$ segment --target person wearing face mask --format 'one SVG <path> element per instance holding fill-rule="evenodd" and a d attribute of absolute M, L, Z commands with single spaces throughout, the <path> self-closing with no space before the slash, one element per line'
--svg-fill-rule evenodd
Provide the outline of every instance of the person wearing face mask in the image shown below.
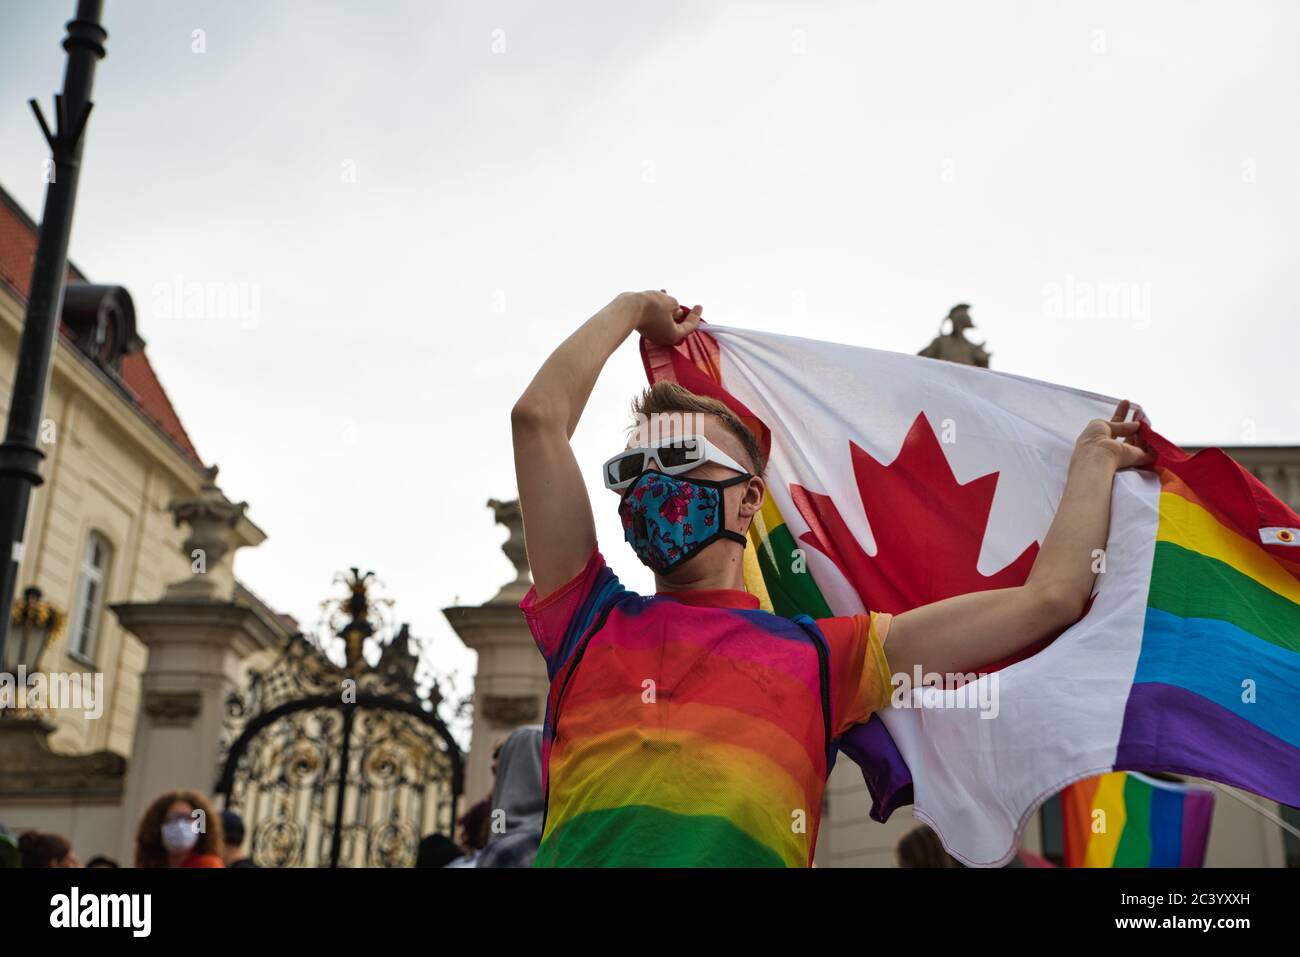
<path fill-rule="evenodd" d="M 200 793 L 189 790 L 178 790 L 162 794 L 152 802 L 142 817 L 137 831 L 135 867 L 224 868 L 222 859 L 223 837 L 221 817 Z"/>
<path fill-rule="evenodd" d="M 659 348 L 675 346 L 700 326 L 702 307 L 687 308 L 663 292 L 622 293 L 558 346 L 514 405 L 511 418 L 517 480 L 533 586 L 520 604 L 551 678 L 542 737 L 543 825 L 535 866 L 811 866 L 826 783 L 843 733 L 890 703 L 894 673 L 963 674 L 1067 628 L 1082 611 L 1095 579 L 1091 556 L 1106 542 L 1114 471 L 1150 462 L 1148 451 L 1125 441 L 1139 426 L 1123 421 L 1125 402 L 1112 421 L 1093 420 L 1080 436 L 1059 510 L 1024 586 L 962 595 L 899 613 L 785 618 L 760 609 L 760 599 L 744 589 L 745 534 L 765 503 L 765 454 L 753 432 L 728 405 L 665 380 L 646 390 L 633 404 L 637 433 L 602 468 L 602 482 L 616 495 L 625 540 L 654 575 L 654 595 L 638 595 L 620 582 L 601 554 L 582 471 L 569 443 L 604 363 L 634 331 Z"/>

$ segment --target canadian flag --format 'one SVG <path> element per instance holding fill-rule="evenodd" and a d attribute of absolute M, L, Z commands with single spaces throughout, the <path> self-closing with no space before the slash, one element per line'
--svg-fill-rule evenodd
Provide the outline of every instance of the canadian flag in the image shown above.
<path fill-rule="evenodd" d="M 1026 579 L 1062 496 L 1075 440 L 1089 419 L 1111 417 L 1117 399 L 1008 374 L 907 355 L 707 324 L 676 348 L 641 345 L 647 375 L 723 399 L 752 426 L 769 449 L 768 508 L 752 530 L 745 585 L 778 614 L 845 615 L 871 610 L 895 613 L 960 593 L 1018 585 Z M 1286 636 L 1241 634 L 1245 666 L 1221 672 L 1208 643 L 1157 646 L 1156 637 L 1191 642 L 1193 631 L 1171 633 L 1165 618 L 1195 629 L 1207 613 L 1166 607 L 1151 613 L 1158 628 L 1143 659 L 1149 593 L 1168 593 L 1151 585 L 1158 538 L 1183 540 L 1193 561 L 1195 523 L 1161 511 L 1186 500 L 1220 514 L 1157 469 L 1118 472 L 1113 487 L 1109 542 L 1096 558 L 1097 584 L 1085 613 L 1075 625 L 1005 661 L 989 662 L 973 682 L 911 691 L 840 740 L 840 750 L 861 765 L 879 821 L 909 801 L 955 857 L 970 865 L 998 866 L 1013 858 L 1025 823 L 1039 804 L 1071 783 L 1122 767 L 1201 774 L 1283 798 L 1300 794 L 1294 718 L 1283 711 L 1242 709 L 1233 701 L 1250 666 L 1275 695 L 1300 689 L 1300 655 L 1286 651 Z M 1269 587 L 1283 617 L 1300 611 L 1296 566 L 1260 549 L 1258 532 L 1250 526 L 1257 505 L 1274 525 L 1294 527 L 1300 520 L 1241 470 L 1243 527 L 1214 526 L 1228 548 L 1257 549 L 1237 564 Z M 1232 721 L 1255 722 L 1259 746 L 1243 757 L 1214 751 L 1233 748 Z M 1192 458 L 1153 434 L 1173 462 Z M 1222 460 L 1202 464 L 1241 469 L 1215 449 Z M 1162 701 L 1184 710 L 1164 713 Z"/>

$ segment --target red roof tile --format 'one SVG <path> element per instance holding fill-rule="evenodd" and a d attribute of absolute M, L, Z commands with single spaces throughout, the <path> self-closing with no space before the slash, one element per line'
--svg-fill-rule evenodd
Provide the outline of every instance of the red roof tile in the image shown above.
<path fill-rule="evenodd" d="M 187 458 L 199 466 L 203 463 L 160 382 L 144 350 L 121 358 L 120 377 L 138 409 L 161 429 Z M 0 282 L 7 286 L 25 303 L 28 294 L 37 236 L 37 225 L 4 190 L 0 187 Z M 84 282 L 89 280 L 69 262 L 69 279 Z"/>
<path fill-rule="evenodd" d="M 201 466 L 203 462 L 199 456 L 154 370 L 144 350 L 122 356 L 120 369 L 122 379 L 130 391 L 135 394 L 137 404 L 180 448 L 188 457 Z"/>

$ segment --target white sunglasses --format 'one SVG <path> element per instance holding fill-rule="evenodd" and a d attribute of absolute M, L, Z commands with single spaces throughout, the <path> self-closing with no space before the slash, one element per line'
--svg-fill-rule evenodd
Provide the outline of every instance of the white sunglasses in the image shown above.
<path fill-rule="evenodd" d="M 749 471 L 701 435 L 689 435 L 666 439 L 661 442 L 625 450 L 606 461 L 602 470 L 606 489 L 617 490 L 627 488 L 644 472 L 652 460 L 657 463 L 658 470 L 669 475 L 677 475 L 694 469 L 708 461 L 748 475 Z"/>

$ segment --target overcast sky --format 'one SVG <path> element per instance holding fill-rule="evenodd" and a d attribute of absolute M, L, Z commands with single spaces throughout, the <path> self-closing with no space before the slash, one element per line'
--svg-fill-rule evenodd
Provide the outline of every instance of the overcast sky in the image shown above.
<path fill-rule="evenodd" d="M 955 302 L 968 301 L 995 368 L 1140 401 L 1159 431 L 1187 445 L 1300 442 L 1296 359 L 1300 202 L 1300 6 L 1290 2 L 672 3 L 593 2 L 255 3 L 107 0 L 108 58 L 99 65 L 70 256 L 93 279 L 130 289 L 151 359 L 205 461 L 220 464 L 222 485 L 270 535 L 265 545 L 239 553 L 236 572 L 273 605 L 311 623 L 337 569 L 374 568 L 440 667 L 474 670 L 439 610 L 486 600 L 513 575 L 486 500 L 515 495 L 508 410 L 551 348 L 621 289 L 665 287 L 718 323 L 915 353 Z M 48 102 L 61 83 L 64 27 L 74 1 L 5 4 L 0 45 L 0 183 L 39 219 L 47 152 L 25 100 Z M 621 447 L 628 401 L 645 380 L 631 340 L 608 364 L 573 442 L 587 471 L 603 549 L 630 586 L 650 590 L 653 581 L 622 543 L 613 496 L 598 484 L 599 462 Z M 188 314 L 168 299 L 194 285 L 213 296 L 230 287 L 243 298 Z"/>

